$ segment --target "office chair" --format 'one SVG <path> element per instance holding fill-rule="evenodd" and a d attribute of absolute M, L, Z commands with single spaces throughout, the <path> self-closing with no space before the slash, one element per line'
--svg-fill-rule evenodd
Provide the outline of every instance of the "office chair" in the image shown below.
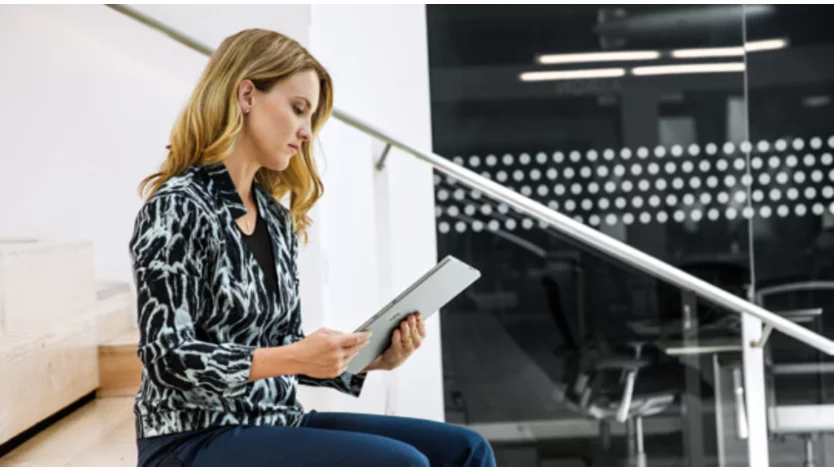
<path fill-rule="evenodd" d="M 598 335 L 593 345 L 580 345 L 575 338 L 562 309 L 562 300 L 559 285 L 551 278 L 545 275 L 542 280 L 550 311 L 564 341 L 564 347 L 557 351 L 565 358 L 561 381 L 563 388 L 555 396 L 570 409 L 585 416 L 599 421 L 602 448 L 607 451 L 610 447 L 610 422 L 614 421 L 627 424 L 627 438 L 629 442 L 629 464 L 636 466 L 647 466 L 647 461 L 644 443 L 643 418 L 661 413 L 675 401 L 676 394 L 663 385 L 659 388 L 651 381 L 637 381 L 640 373 L 651 373 L 651 362 L 642 358 L 643 343 L 633 343 L 634 354 L 630 355 L 617 352 Z"/>

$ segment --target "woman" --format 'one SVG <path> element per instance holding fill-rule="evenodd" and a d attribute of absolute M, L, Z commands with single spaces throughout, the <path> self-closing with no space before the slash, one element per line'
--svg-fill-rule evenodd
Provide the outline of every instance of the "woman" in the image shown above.
<path fill-rule="evenodd" d="M 272 31 L 253 29 L 228 37 L 211 58 L 171 136 L 168 156 L 159 172 L 143 180 L 142 191 L 150 197 L 139 212 L 130 244 L 138 295 L 140 341 L 138 352 L 143 364 L 142 384 L 134 403 L 140 465 L 194 466 L 403 466 L 422 465 L 494 466 L 494 457 L 488 443 L 479 435 L 462 427 L 417 419 L 341 413 L 306 413 L 296 398 L 297 384 L 330 387 L 358 397 L 368 371 L 396 369 L 419 347 L 427 334 L 420 314 L 411 315 L 393 334 L 391 347 L 358 376 L 346 372 L 347 364 L 368 341 L 366 334 L 346 334 L 323 328 L 306 337 L 302 332 L 298 288 L 298 236 L 305 240 L 311 222 L 307 213 L 324 191 L 313 160 L 311 142 L 332 112 L 333 88 L 328 72 L 297 42 Z M 277 201 L 289 195 L 289 211 Z"/>

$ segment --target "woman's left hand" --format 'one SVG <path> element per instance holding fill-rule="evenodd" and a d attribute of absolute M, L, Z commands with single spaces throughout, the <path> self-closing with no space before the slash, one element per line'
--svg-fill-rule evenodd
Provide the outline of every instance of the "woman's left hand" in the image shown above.
<path fill-rule="evenodd" d="M 417 312 L 408 316 L 392 334 L 392 342 L 391 346 L 371 363 L 364 371 L 377 370 L 392 370 L 398 367 L 420 347 L 426 336 L 426 330 L 421 313 Z"/>

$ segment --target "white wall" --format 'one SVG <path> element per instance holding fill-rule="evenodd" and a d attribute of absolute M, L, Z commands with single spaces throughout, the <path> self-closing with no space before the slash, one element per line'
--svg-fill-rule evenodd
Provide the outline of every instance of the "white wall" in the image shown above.
<path fill-rule="evenodd" d="M 3 144 L 0 173 L 0 238 L 91 239 L 94 243 L 98 279 L 127 281 L 131 278 L 127 244 L 141 200 L 136 190 L 140 179 L 155 170 L 164 157 L 169 132 L 206 60 L 171 40 L 104 6 L 0 6 L 0 58 L 2 62 L 0 124 Z"/>
<path fill-rule="evenodd" d="M 180 5 L 170 4 L 145 4 L 130 6 L 168 25 L 176 27 L 179 31 L 213 48 L 217 48 L 226 37 L 244 29 L 253 28 L 265 28 L 280 32 L 294 39 L 304 46 L 309 44 L 310 7 L 306 5 L 226 5 L 191 4 Z"/>
<path fill-rule="evenodd" d="M 384 172 L 375 172 L 373 163 L 380 150 L 373 140 L 341 125 L 328 124 L 323 140 L 329 168 L 329 196 L 324 204 L 328 220 L 329 287 L 333 303 L 327 311 L 331 323 L 355 327 L 373 310 L 383 305 L 436 263 L 432 170 L 428 165 L 396 150 L 390 152 Z M 336 105 L 418 147 L 431 149 L 431 138 L 428 60 L 425 7 L 421 5 L 388 6 L 384 5 L 316 5 L 312 7 L 310 49 L 330 71 L 335 81 Z M 428 322 L 429 340 L 409 362 L 388 376 L 388 411 L 395 414 L 443 420 L 443 405 L 439 318 L 435 316 Z M 347 145 L 348 134 L 355 134 L 357 140 Z M 377 289 L 369 287 L 372 279 Z"/>
<path fill-rule="evenodd" d="M 127 244 L 141 200 L 135 191 L 139 181 L 159 167 L 170 129 L 207 60 L 167 37 L 103 6 L 0 6 L 0 59 L 6 72 L 2 76 L 0 120 L 5 146 L 0 165 L 0 238 L 93 239 L 98 279 L 131 281 Z M 436 257 L 431 169 L 426 165 L 392 150 L 385 172 L 375 172 L 372 163 L 379 143 L 333 119 L 322 134 L 325 197 L 314 210 L 311 242 L 301 253 L 302 297 L 305 327 L 309 332 L 322 325 L 349 331 L 435 263 Z M 315 6 L 142 5 L 138 8 L 214 48 L 228 35 L 248 27 L 267 27 L 289 35 L 310 48 L 335 77 L 336 105 L 426 149 L 431 147 L 425 14 L 423 6 Z M 322 390 L 304 389 L 301 396 L 310 407 L 381 413 L 385 412 L 436 419 L 443 418 L 438 318 L 429 321 L 430 342 L 397 373 L 372 373 L 360 400 Z"/>

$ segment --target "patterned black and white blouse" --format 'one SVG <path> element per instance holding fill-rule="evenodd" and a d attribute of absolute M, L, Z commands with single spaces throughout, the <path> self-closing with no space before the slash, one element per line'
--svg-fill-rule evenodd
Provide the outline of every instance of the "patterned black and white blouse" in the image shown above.
<path fill-rule="evenodd" d="M 259 212 L 269 229 L 277 272 L 278 291 L 268 288 L 264 273 L 234 221 L 247 212 L 224 164 L 196 165 L 166 182 L 139 211 L 130 245 L 138 297 L 139 356 L 143 364 L 142 383 L 135 401 L 137 439 L 226 425 L 298 425 L 304 412 L 296 397 L 297 384 L 330 387 L 355 396 L 359 395 L 366 376 L 346 374 L 333 379 L 319 379 L 303 376 L 280 376 L 248 383 L 254 351 L 258 348 L 288 345 L 303 339 L 299 299 L 298 242 L 287 210 L 258 184 L 253 185 Z"/>

